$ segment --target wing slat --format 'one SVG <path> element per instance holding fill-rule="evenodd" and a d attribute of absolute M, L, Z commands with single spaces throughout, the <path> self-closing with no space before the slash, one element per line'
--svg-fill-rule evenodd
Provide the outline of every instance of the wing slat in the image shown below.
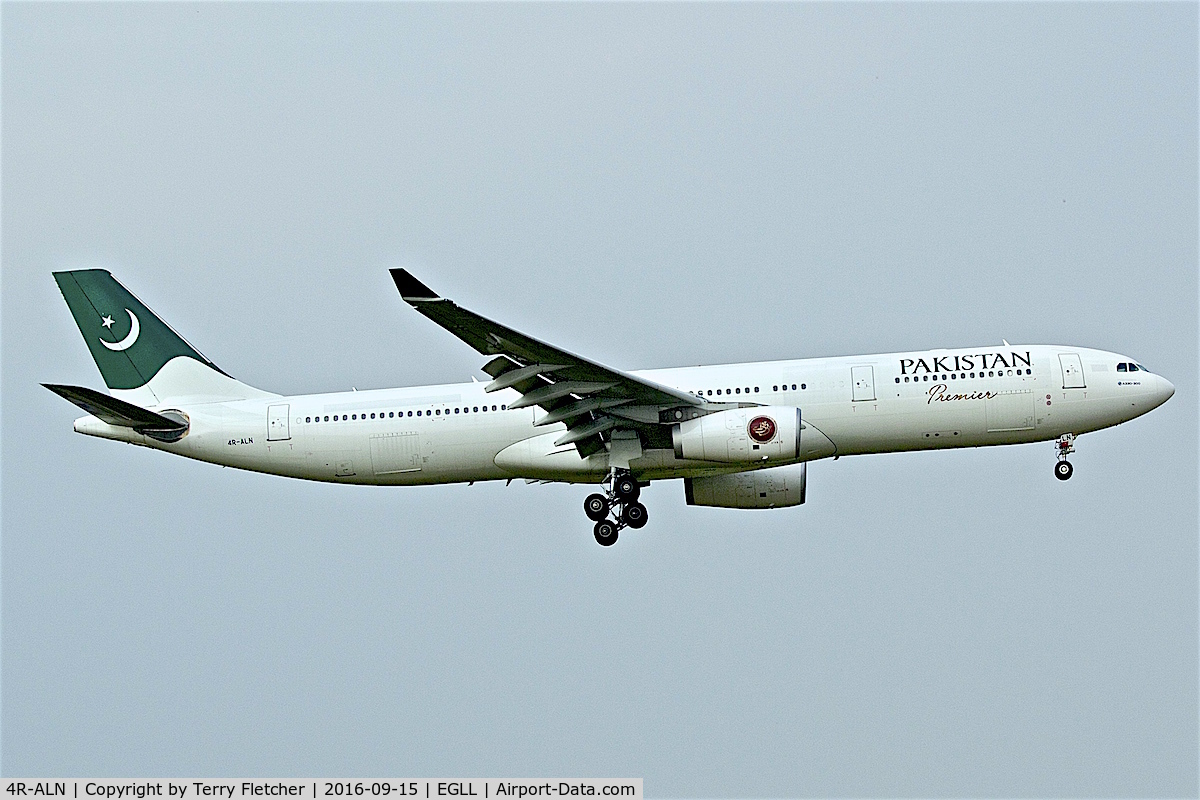
<path fill-rule="evenodd" d="M 610 417 L 603 416 L 585 425 L 570 429 L 562 436 L 555 440 L 555 446 L 559 446 L 578 442 L 601 433 L 609 431 L 617 426 L 617 421 Z"/>
<path fill-rule="evenodd" d="M 526 380 L 537 376 L 542 373 L 551 374 L 558 370 L 566 369 L 570 365 L 534 364 L 529 366 L 507 371 L 497 377 L 485 387 L 484 391 L 489 393 L 512 387 Z"/>
<path fill-rule="evenodd" d="M 589 395 L 603 392 L 615 386 L 614 382 L 559 381 L 560 382 L 543 386 L 526 393 L 519 399 L 508 404 L 509 408 L 516 409 L 536 405 L 544 405 L 569 395 Z"/>
<path fill-rule="evenodd" d="M 557 444 L 574 443 L 582 459 L 605 448 L 604 437 L 615 428 L 643 428 L 643 435 L 660 424 L 658 412 L 672 409 L 705 407 L 707 402 L 687 392 L 662 385 L 598 363 L 560 349 L 481 316 L 437 295 L 404 269 L 392 269 L 390 273 L 403 299 L 414 309 L 490 359 L 482 369 L 494 379 L 484 388 L 488 393 L 512 388 L 523 396 L 508 404 L 512 410 L 537 405 L 549 412 L 534 424 L 539 426 L 563 422 L 569 427 Z M 594 412 L 629 405 L 645 408 L 642 413 L 621 419 Z"/>
<path fill-rule="evenodd" d="M 615 384 L 606 394 L 614 397 L 627 398 L 640 404 L 668 407 L 703 405 L 703 401 L 689 393 L 669 387 L 602 365 L 535 339 L 463 308 L 449 300 L 438 296 L 404 269 L 392 269 L 391 274 L 403 298 L 416 310 L 459 338 L 481 354 L 489 356 L 507 356 L 523 367 L 539 364 L 557 366 L 558 369 L 538 373 L 557 381 L 562 380 L 558 373 L 569 371 L 569 378 L 578 381 Z M 488 366 L 497 365 L 497 359 L 493 359 Z"/>
<path fill-rule="evenodd" d="M 535 427 L 543 426 L 565 421 L 585 415 L 589 412 L 624 405 L 632 401 L 621 399 L 607 399 L 600 397 L 588 397 L 554 409 L 533 423 Z"/>

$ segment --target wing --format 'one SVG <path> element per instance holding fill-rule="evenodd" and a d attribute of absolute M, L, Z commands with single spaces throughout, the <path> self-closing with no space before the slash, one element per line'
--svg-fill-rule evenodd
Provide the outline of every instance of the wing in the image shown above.
<path fill-rule="evenodd" d="M 441 298 L 404 269 L 392 269 L 391 274 L 403 300 L 485 356 L 495 356 L 481 368 L 494 379 L 484 389 L 489 392 L 513 388 L 523 396 L 508 406 L 514 408 L 537 406 L 546 412 L 534 425 L 565 424 L 569 430 L 556 440 L 555 445 L 574 444 L 582 458 L 603 449 L 608 434 L 617 427 L 641 431 L 648 447 L 671 447 L 669 426 L 679 420 L 699 415 L 696 410 L 707 405 L 701 398 L 585 359 L 533 338 L 460 307 L 449 299 Z"/>

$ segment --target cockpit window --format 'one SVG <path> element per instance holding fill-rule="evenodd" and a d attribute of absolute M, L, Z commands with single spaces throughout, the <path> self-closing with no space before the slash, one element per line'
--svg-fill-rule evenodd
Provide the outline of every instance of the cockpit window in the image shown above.
<path fill-rule="evenodd" d="M 1128 372 L 1128 365 L 1126 362 L 1122 362 L 1117 365 L 1117 372 Z"/>
<path fill-rule="evenodd" d="M 1137 370 L 1149 372 L 1150 371 L 1143 366 L 1141 365 L 1132 365 L 1131 363 L 1131 366 L 1136 366 Z"/>

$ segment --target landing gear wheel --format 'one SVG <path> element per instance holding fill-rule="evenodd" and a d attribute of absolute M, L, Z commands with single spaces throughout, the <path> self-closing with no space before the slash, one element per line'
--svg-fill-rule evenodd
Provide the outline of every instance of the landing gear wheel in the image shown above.
<path fill-rule="evenodd" d="M 632 502 L 637 500 L 640 494 L 640 488 L 636 480 L 630 475 L 618 475 L 613 480 L 613 493 L 621 500 L 627 502 Z"/>
<path fill-rule="evenodd" d="M 1073 473 L 1073 467 L 1069 461 L 1062 460 L 1057 462 L 1054 469 L 1055 477 L 1060 480 L 1065 481 L 1071 478 Z"/>
<path fill-rule="evenodd" d="M 646 525 L 648 518 L 647 509 L 643 504 L 636 502 L 625 505 L 622 514 L 622 521 L 629 527 L 633 529 L 640 529 Z"/>
<path fill-rule="evenodd" d="M 607 498 L 601 494 L 595 493 L 590 495 L 585 499 L 584 506 L 585 514 L 593 521 L 598 522 L 605 519 L 608 515 L 610 508 Z"/>
<path fill-rule="evenodd" d="M 597 522 L 594 528 L 594 536 L 598 544 L 602 546 L 611 546 L 618 540 L 618 532 L 616 524 L 609 520 L 605 519 Z"/>

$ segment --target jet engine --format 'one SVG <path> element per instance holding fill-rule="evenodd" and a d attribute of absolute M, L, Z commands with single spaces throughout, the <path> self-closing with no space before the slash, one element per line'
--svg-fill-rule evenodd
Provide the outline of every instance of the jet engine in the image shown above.
<path fill-rule="evenodd" d="M 745 509 L 779 508 L 799 505 L 805 503 L 806 479 L 806 462 L 747 472 L 699 478 L 687 478 L 684 482 L 687 505 Z"/>
<path fill-rule="evenodd" d="M 799 408 L 766 406 L 734 409 L 713 413 L 677 424 L 672 431 L 675 457 L 679 459 L 742 463 L 760 462 L 766 460 L 788 460 L 796 458 L 800 451 L 801 412 Z"/>

